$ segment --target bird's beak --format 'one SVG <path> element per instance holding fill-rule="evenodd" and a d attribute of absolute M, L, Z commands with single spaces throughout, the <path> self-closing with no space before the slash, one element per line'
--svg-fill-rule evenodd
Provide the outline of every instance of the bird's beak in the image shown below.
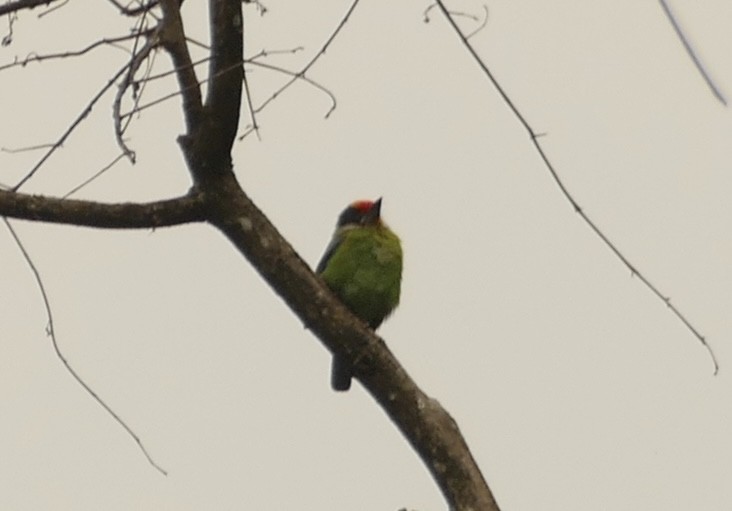
<path fill-rule="evenodd" d="M 380 211 L 382 202 L 382 198 L 380 198 L 374 202 L 372 206 L 369 210 L 364 217 L 364 224 L 373 224 L 377 223 L 380 218 Z"/>

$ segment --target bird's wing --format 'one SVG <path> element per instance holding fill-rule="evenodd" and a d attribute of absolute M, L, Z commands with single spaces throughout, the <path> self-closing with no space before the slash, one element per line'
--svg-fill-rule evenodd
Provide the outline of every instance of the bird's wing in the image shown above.
<path fill-rule="evenodd" d="M 342 238 L 338 236 L 334 236 L 331 241 L 327 247 L 325 252 L 322 257 L 316 269 L 316 273 L 320 274 L 324 271 L 330 259 L 342 241 Z"/>

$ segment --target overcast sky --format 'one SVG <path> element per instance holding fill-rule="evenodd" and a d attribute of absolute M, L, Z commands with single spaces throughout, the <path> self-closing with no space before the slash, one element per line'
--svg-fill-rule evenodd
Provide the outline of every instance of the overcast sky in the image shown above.
<path fill-rule="evenodd" d="M 709 355 L 689 331 L 613 256 L 565 202 L 523 130 L 436 11 L 424 22 L 425 2 L 362 1 L 341 35 L 308 75 L 335 95 L 338 106 L 328 119 L 329 96 L 299 82 L 259 114 L 260 135 L 236 143 L 232 157 L 242 186 L 313 267 L 329 241 L 337 215 L 352 199 L 384 197 L 383 216 L 404 241 L 405 265 L 401 306 L 379 331 L 418 384 L 454 415 L 503 511 L 674 510 L 732 510 L 732 113 L 714 98 L 691 64 L 657 2 L 464 2 L 453 8 L 489 20 L 471 40 L 541 138 L 541 142 L 575 199 L 641 272 L 677 305 L 713 346 L 722 368 L 715 378 Z M 135 232 L 114 232 L 15 222 L 43 278 L 52 304 L 58 341 L 71 364 L 136 432 L 168 476 L 155 472 L 126 433 L 75 383 L 55 356 L 46 332 L 45 310 L 31 274 L 8 233 L 0 229 L 0 508 L 11 510 L 201 510 L 275 509 L 444 510 L 444 500 L 418 457 L 358 383 L 345 395 L 329 390 L 329 354 L 220 234 L 204 225 Z M 11 149 L 55 141 L 128 56 L 117 48 L 105 46 L 80 59 L 42 62 L 0 72 L 0 148 Z M 150 201 L 184 193 L 191 182 L 174 139 L 183 131 L 179 102 L 171 99 L 135 119 L 128 137 L 139 163 L 118 165 L 76 197 L 110 201 Z M 310 58 L 335 27 L 350 3 L 332 0 L 313 3 L 264 0 L 266 16 L 245 5 L 245 54 L 305 47 L 302 52 L 269 56 L 268 63 L 295 70 Z M 78 49 L 103 36 L 124 35 L 129 28 L 108 2 L 73 2 L 38 20 L 39 9 L 23 14 L 13 26 L 13 42 L 0 50 L 0 66 L 26 54 Z M 117 156 L 110 113 L 112 96 L 108 96 L 27 186 L 28 192 L 62 195 Z M 718 1 L 670 3 L 722 92 L 732 99 L 732 4 Z M 37 161 L 41 153 L 0 153 L 0 183 L 13 183 Z M 260 104 L 287 77 L 253 67 L 249 76 L 255 104 Z M 207 26 L 202 2 L 187 1 L 182 9 L 189 34 L 205 42 Z M 144 93 L 150 101 L 174 90 L 174 82 L 160 80 Z M 159 53 L 154 69 L 169 69 L 167 57 Z M 477 23 L 460 17 L 469 32 Z"/>

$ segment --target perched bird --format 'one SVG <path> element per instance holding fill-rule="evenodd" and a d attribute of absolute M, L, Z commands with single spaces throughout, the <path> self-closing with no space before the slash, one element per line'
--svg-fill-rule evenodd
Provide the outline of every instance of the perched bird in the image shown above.
<path fill-rule="evenodd" d="M 353 202 L 340 214 L 333 237 L 316 269 L 328 286 L 353 313 L 375 330 L 399 303 L 402 268 L 402 252 L 400 240 L 382 221 L 380 214 L 382 201 L 380 197 L 376 202 L 365 200 Z M 350 363 L 339 355 L 334 355 L 332 367 L 331 384 L 335 391 L 347 391 L 351 386 L 352 369 Z"/>

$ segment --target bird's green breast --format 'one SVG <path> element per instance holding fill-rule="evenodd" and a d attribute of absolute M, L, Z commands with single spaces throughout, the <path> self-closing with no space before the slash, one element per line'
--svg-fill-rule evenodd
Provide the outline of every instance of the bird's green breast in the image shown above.
<path fill-rule="evenodd" d="M 351 228 L 346 230 L 341 234 L 340 243 L 321 274 L 328 285 L 353 312 L 373 328 L 377 328 L 399 303 L 402 266 L 402 252 L 399 238 L 384 225 Z"/>

